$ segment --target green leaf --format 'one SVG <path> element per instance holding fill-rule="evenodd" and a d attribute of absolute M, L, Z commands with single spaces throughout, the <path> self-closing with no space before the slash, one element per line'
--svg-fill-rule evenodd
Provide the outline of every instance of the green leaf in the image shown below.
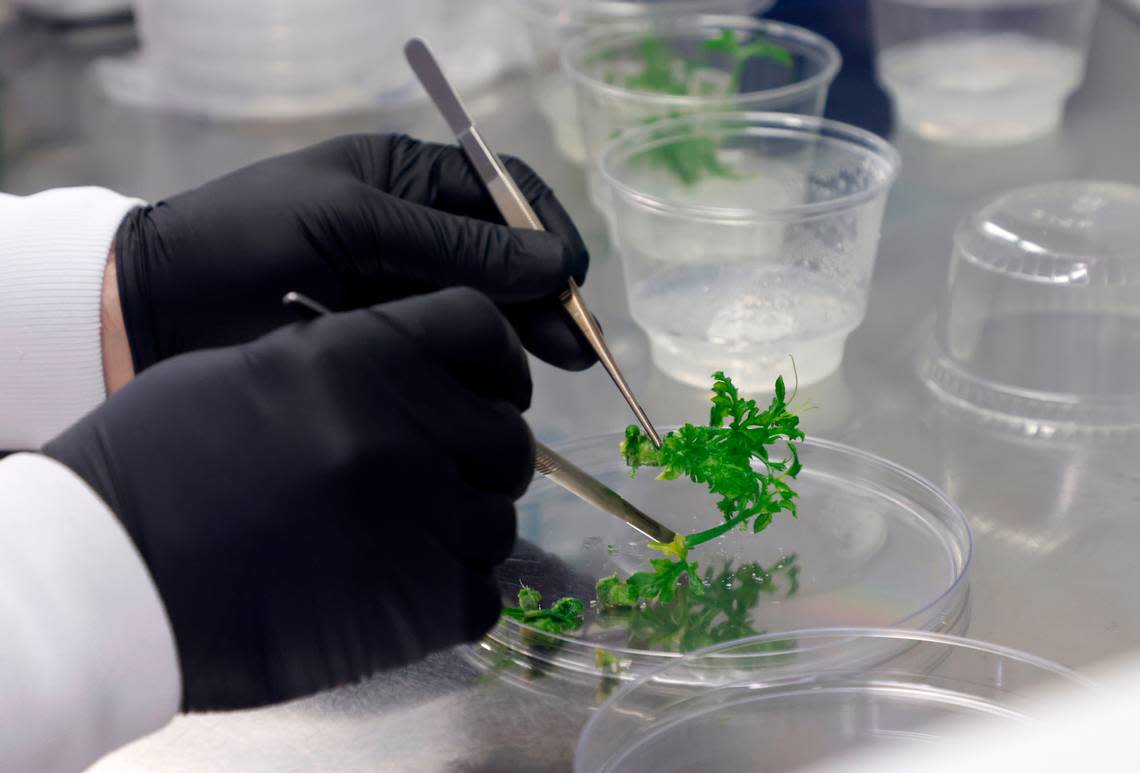
<path fill-rule="evenodd" d="M 768 527 L 772 521 L 772 515 L 768 513 L 763 513 L 756 517 L 753 523 L 753 527 L 752 529 L 754 533 L 758 533 Z"/>
<path fill-rule="evenodd" d="M 640 452 L 643 436 L 638 428 L 630 427 L 622 444 L 622 452 L 629 464 L 658 465 L 663 469 L 659 477 L 667 479 L 682 477 L 707 486 L 710 492 L 719 497 L 716 505 L 723 518 L 723 524 L 686 536 L 685 547 L 690 549 L 720 536 L 738 526 L 750 526 L 753 532 L 763 531 L 780 511 L 795 514 L 795 495 L 783 478 L 796 478 L 802 468 L 795 443 L 803 438 L 798 418 L 788 410 L 786 385 L 781 377 L 775 382 L 775 395 L 766 409 L 761 411 L 755 400 L 742 398 L 732 380 L 721 370 L 713 374 L 709 426 L 687 424 L 665 436 L 660 450 L 654 449 L 652 456 Z M 787 448 L 787 457 L 773 456 L 772 448 Z"/>
<path fill-rule="evenodd" d="M 573 618 L 581 616 L 584 610 L 584 602 L 580 599 L 572 597 L 564 597 L 555 602 L 551 607 L 551 612 L 557 615 L 567 618 Z"/>
<path fill-rule="evenodd" d="M 787 469 L 787 475 L 792 478 L 796 478 L 802 469 L 802 465 L 799 458 L 798 450 L 793 442 L 788 442 L 787 446 L 791 459 L 791 463 Z"/>
<path fill-rule="evenodd" d="M 518 592 L 519 607 L 510 607 L 502 609 L 502 615 L 547 633 L 561 634 L 576 630 L 583 624 L 584 603 L 578 598 L 566 597 L 558 600 L 548 609 L 540 609 L 541 593 L 524 585 Z"/>
<path fill-rule="evenodd" d="M 524 585 L 519 589 L 518 596 L 519 607 L 524 610 L 529 611 L 537 610 L 540 608 L 541 594 L 537 591 Z"/>
<path fill-rule="evenodd" d="M 738 49 L 738 44 L 735 36 L 731 29 L 723 29 L 717 38 L 704 40 L 703 47 L 706 51 L 713 52 L 722 52 L 731 55 L 735 54 Z"/>
<path fill-rule="evenodd" d="M 692 96 L 691 87 L 701 94 L 702 81 L 691 77 L 693 73 L 706 66 L 709 55 L 720 54 L 728 58 L 730 66 L 727 95 L 739 93 L 743 68 L 751 58 L 766 57 L 791 64 L 791 55 L 781 46 L 758 38 L 742 48 L 733 29 L 722 29 L 718 37 L 704 40 L 699 56 L 687 59 L 679 56 L 663 38 L 655 35 L 646 36 L 639 43 L 640 68 L 637 73 L 620 76 L 620 82 L 629 89 L 675 96 Z M 706 176 L 736 177 L 735 169 L 719 159 L 720 144 L 716 136 L 695 136 L 664 143 L 639 157 L 645 162 L 669 170 L 686 186 L 694 185 Z M 679 110 L 669 110 L 666 114 L 651 116 L 644 121 L 652 123 L 663 118 L 684 116 Z M 603 74 L 603 80 L 609 83 L 619 82 L 619 74 L 611 69 Z"/>
<path fill-rule="evenodd" d="M 596 584 L 596 596 L 600 608 L 633 608 L 639 601 L 632 592 L 628 583 L 615 575 L 600 579 Z"/>
<path fill-rule="evenodd" d="M 785 47 L 760 39 L 758 39 L 738 49 L 737 54 L 741 61 L 746 61 L 753 58 L 768 58 L 789 67 L 793 66 L 794 62 L 790 53 Z"/>

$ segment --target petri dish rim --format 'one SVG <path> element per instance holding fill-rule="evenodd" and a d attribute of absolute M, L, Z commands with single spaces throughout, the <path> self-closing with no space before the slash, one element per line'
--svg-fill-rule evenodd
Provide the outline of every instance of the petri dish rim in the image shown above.
<path fill-rule="evenodd" d="M 838 49 L 827 39 L 807 29 L 789 24 L 746 16 L 720 15 L 701 15 L 671 19 L 655 24 L 651 29 L 661 37 L 678 38 L 689 36 L 709 28 L 744 30 L 762 32 L 773 38 L 794 41 L 819 51 L 825 61 L 822 70 L 811 77 L 781 87 L 718 97 L 662 94 L 626 88 L 590 77 L 576 64 L 589 48 L 603 43 L 620 44 L 633 41 L 645 34 L 645 28 L 639 27 L 607 30 L 574 37 L 563 48 L 560 54 L 561 67 L 571 80 L 608 96 L 647 104 L 695 110 L 723 109 L 755 98 L 780 99 L 822 87 L 834 80 L 842 65 L 842 57 Z"/>
<path fill-rule="evenodd" d="M 640 752 L 645 744 L 650 744 L 656 739 L 693 721 L 716 715 L 725 711 L 750 705 L 756 702 L 755 696 L 746 696 L 729 703 L 719 704 L 673 718 L 659 725 L 655 725 L 653 734 L 644 736 L 636 736 L 636 742 L 627 748 L 618 756 L 607 761 L 612 766 L 622 766 L 629 757 Z M 1018 712 L 1010 710 L 995 710 L 995 707 L 980 701 L 973 701 L 989 708 L 988 715 L 993 716 L 1000 713 L 1011 719 L 1015 719 L 1021 716 Z M 801 690 L 789 689 L 782 692 L 769 693 L 765 694 L 765 700 L 775 700 L 799 695 Z M 838 688 L 831 690 L 824 688 L 817 688 L 813 690 L 813 696 L 822 696 L 834 692 L 849 694 L 853 688 Z M 928 690 L 927 693 L 932 692 L 950 697 L 955 694 L 940 690 Z M 885 689 L 881 686 L 867 692 L 881 693 Z M 961 703 L 960 695 L 957 702 Z"/>
<path fill-rule="evenodd" d="M 845 123 L 829 119 L 761 111 L 728 111 L 713 113 L 702 113 L 661 120 L 637 129 L 625 131 L 605 148 L 597 166 L 605 183 L 627 201 L 645 210 L 675 218 L 736 224 L 770 220 L 789 221 L 804 220 L 857 207 L 885 193 L 895 181 L 901 168 L 901 156 L 891 143 L 873 133 Z M 618 179 L 613 171 L 613 166 L 632 155 L 665 143 L 676 142 L 698 134 L 683 129 L 695 121 L 705 126 L 718 120 L 734 124 L 725 132 L 741 136 L 758 136 L 794 139 L 860 149 L 867 157 L 875 159 L 885 168 L 882 177 L 863 190 L 824 201 L 762 210 L 682 204 L 638 190 Z M 678 129 L 678 133 L 654 140 L 654 135 Z"/>
<path fill-rule="evenodd" d="M 650 685 L 674 683 L 678 680 L 666 678 L 671 670 L 685 668 L 688 663 L 716 655 L 721 650 L 755 646 L 794 639 L 797 643 L 797 649 L 773 651 L 771 655 L 781 657 L 800 651 L 799 642 L 823 639 L 831 642 L 830 646 L 843 645 L 848 642 L 890 640 L 905 645 L 896 655 L 917 645 L 930 644 L 951 648 L 955 651 L 970 651 L 1019 663 L 1090 690 L 1101 689 L 1098 683 L 1067 667 L 1037 655 L 1002 645 L 950 634 L 885 627 L 823 627 L 801 629 L 779 633 L 769 633 L 717 644 L 685 654 L 683 658 L 669 662 L 617 688 L 597 711 L 593 712 L 583 729 L 575 746 L 575 761 L 584 757 L 594 728 L 606 721 L 608 712 L 617 710 L 621 701 L 638 690 Z M 817 672 L 809 662 L 800 670 L 785 665 L 780 672 L 783 678 L 772 684 L 796 685 L 796 675 L 808 676 Z M 668 727 L 674 727 L 702 713 L 698 712 L 669 720 Z M 730 686 L 712 684 L 711 688 Z M 759 657 L 754 651 L 749 657 Z"/>
<path fill-rule="evenodd" d="M 908 469 L 875 454 L 840 443 L 820 438 L 808 438 L 802 445 L 814 446 L 877 466 L 917 486 L 938 500 L 961 530 L 962 561 L 954 579 L 939 596 L 894 623 L 898 630 L 906 630 L 906 626 L 941 605 L 961 590 L 967 581 L 973 558 L 973 534 L 965 513 L 940 489 L 928 480 Z M 495 644 L 513 650 L 512 640 L 524 631 L 565 646 L 590 650 L 603 649 L 611 654 L 623 657 L 660 659 L 675 662 L 700 650 L 687 653 L 646 650 L 608 645 L 600 646 L 577 637 L 545 632 L 509 618 L 502 618 L 487 635 Z M 558 446 L 555 450 L 572 458 L 576 450 L 594 447 L 603 441 L 616 440 L 621 434 L 611 433 L 591 436 Z M 536 653 L 528 653 L 537 659 L 555 665 L 565 665 L 560 661 L 550 660 Z M 493 635 L 500 629 L 508 630 L 511 634 L 503 640 Z M 787 631 L 760 635 L 786 639 Z M 832 473 L 823 473 L 834 478 L 840 478 Z M 547 488 L 555 485 L 544 481 Z M 723 644 L 705 649 L 720 648 Z M 666 431 L 674 428 L 665 426 Z"/>

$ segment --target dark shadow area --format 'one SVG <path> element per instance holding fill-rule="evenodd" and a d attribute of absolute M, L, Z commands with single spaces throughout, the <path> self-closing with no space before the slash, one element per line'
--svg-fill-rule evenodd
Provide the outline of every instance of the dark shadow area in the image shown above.
<path fill-rule="evenodd" d="M 856 125 L 886 137 L 892 133 L 893 121 L 889 98 L 875 80 L 870 4 L 868 0 L 780 0 L 765 17 L 804 27 L 829 39 L 842 52 L 843 66 L 831 88 L 825 113 L 827 117 Z"/>

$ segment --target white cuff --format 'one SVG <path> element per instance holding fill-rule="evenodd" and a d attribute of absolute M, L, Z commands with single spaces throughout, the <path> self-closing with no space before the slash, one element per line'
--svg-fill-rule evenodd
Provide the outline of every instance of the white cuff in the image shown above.
<path fill-rule="evenodd" d="M 105 399 L 101 342 L 101 292 L 105 265 L 115 232 L 127 211 L 144 203 L 104 189 L 90 187 L 51 190 L 24 198 L 0 194 L 0 450 L 35 449 L 52 438 Z"/>
<path fill-rule="evenodd" d="M 163 605 L 142 560 L 123 527 L 99 497 L 68 468 L 46 457 L 19 453 L 0 462 L 0 769 L 7 773 L 80 771 L 108 752 L 169 722 L 180 706 L 181 681 L 173 635 Z"/>

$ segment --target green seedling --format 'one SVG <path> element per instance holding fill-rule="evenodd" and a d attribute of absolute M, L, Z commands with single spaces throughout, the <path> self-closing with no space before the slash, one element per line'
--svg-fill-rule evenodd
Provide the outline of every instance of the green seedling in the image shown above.
<path fill-rule="evenodd" d="M 705 40 L 698 55 L 688 58 L 678 57 L 663 38 L 651 35 L 642 39 L 639 44 L 640 68 L 636 73 L 626 76 L 622 84 L 628 89 L 674 96 L 727 97 L 739 94 L 744 72 L 749 62 L 758 58 L 770 59 L 790 68 L 794 65 L 792 56 L 786 48 L 759 37 L 742 45 L 733 29 L 723 29 L 718 37 Z M 692 186 L 706 176 L 730 178 L 735 176 L 735 170 L 719 158 L 719 142 L 716 137 L 699 135 L 661 144 L 642 154 L 645 162 L 668 170 L 686 186 Z M 700 75 L 720 72 L 712 68 L 711 55 L 727 56 L 729 63 L 727 82 L 714 80 Z M 685 113 L 671 109 L 664 117 L 677 117 Z M 618 77 L 612 73 L 605 78 L 610 83 L 618 82 Z M 655 116 L 645 122 L 652 123 L 659 119 Z"/>
<path fill-rule="evenodd" d="M 689 551 L 737 528 L 757 533 L 764 530 L 781 511 L 796 516 L 796 494 L 789 482 L 802 471 L 796 443 L 804 438 L 797 416 L 788 409 L 796 394 L 788 395 L 782 378 L 777 379 L 772 400 L 763 411 L 755 400 L 743 398 L 730 378 L 720 371 L 714 374 L 712 405 L 708 425 L 688 424 L 667 434 L 657 449 L 637 425 L 629 425 L 619 449 L 633 477 L 642 467 L 659 468 L 658 479 L 669 480 L 685 477 L 708 488 L 715 495 L 722 522 L 704 531 L 678 536 L 670 543 L 650 542 L 649 547 L 663 554 L 663 558 L 650 560 L 650 570 L 637 572 L 624 579 L 615 574 L 601 579 L 595 584 L 598 610 L 644 610 L 651 604 L 674 611 L 660 614 L 675 615 L 678 609 L 690 610 L 707 592 L 715 595 L 694 614 L 686 610 L 684 642 L 691 643 L 745 629 L 744 617 L 726 613 L 725 598 L 731 598 L 733 609 L 751 609 L 761 592 L 773 592 L 772 577 L 782 572 L 789 582 L 788 596 L 798 591 L 798 568 L 793 555 L 768 570 L 753 564 L 739 569 L 729 582 L 727 565 L 717 577 L 707 570 L 702 578 L 697 562 L 688 561 Z M 562 598 L 548 609 L 542 609 L 540 593 L 525 586 L 518 593 L 519 607 L 504 610 L 503 614 L 545 632 L 561 634 L 581 627 L 584 602 L 575 598 Z M 774 454 L 773 449 L 786 449 L 786 454 Z M 674 604 L 680 593 L 683 601 Z"/>

